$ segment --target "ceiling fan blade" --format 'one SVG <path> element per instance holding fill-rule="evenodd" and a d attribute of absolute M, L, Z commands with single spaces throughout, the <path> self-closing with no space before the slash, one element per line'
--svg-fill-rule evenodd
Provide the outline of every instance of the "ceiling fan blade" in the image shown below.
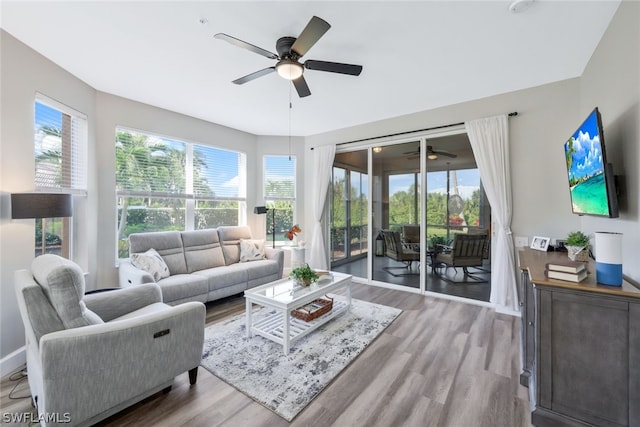
<path fill-rule="evenodd" d="M 323 61 L 311 60 L 307 60 L 304 64 L 305 68 L 312 70 L 314 70 L 344 74 L 356 76 L 360 75 L 363 68 L 362 66 L 349 64 L 331 62 Z"/>
<path fill-rule="evenodd" d="M 295 80 L 291 80 L 298 94 L 301 98 L 311 95 L 310 89 L 309 88 L 304 77 L 305 76 L 301 76 Z"/>
<path fill-rule="evenodd" d="M 452 158 L 456 158 L 457 156 L 457 155 L 446 151 L 434 150 L 435 151 L 431 151 L 435 154 L 445 156 Z"/>
<path fill-rule="evenodd" d="M 266 57 L 270 59 L 278 59 L 278 56 L 276 54 L 244 41 L 223 33 L 218 33 L 214 35 L 214 38 L 226 41 L 231 44 L 238 47 L 243 48 Z"/>
<path fill-rule="evenodd" d="M 291 47 L 290 51 L 294 52 L 300 57 L 307 53 L 310 48 L 328 31 L 331 26 L 325 21 L 317 16 L 313 16 Z"/>
<path fill-rule="evenodd" d="M 275 67 L 268 67 L 270 68 L 263 69 L 237 79 L 232 82 L 233 83 L 239 85 L 243 84 L 263 76 L 273 72 L 275 71 Z"/>

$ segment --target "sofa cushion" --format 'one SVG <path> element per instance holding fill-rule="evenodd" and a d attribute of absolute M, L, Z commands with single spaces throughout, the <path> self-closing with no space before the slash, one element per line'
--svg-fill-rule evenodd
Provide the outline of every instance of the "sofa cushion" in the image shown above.
<path fill-rule="evenodd" d="M 170 304 L 173 301 L 185 299 L 202 295 L 206 295 L 209 289 L 209 285 L 207 279 L 193 274 L 180 274 L 176 275 L 173 275 L 158 282 L 162 292 L 163 302 Z"/>
<path fill-rule="evenodd" d="M 265 252 L 264 244 L 264 240 L 246 239 L 240 239 L 240 257 L 239 262 L 247 262 L 261 260 L 266 257 Z"/>
<path fill-rule="evenodd" d="M 152 248 L 143 253 L 135 253 L 131 255 L 130 260 L 135 267 L 143 270 L 151 274 L 156 282 L 163 278 L 169 277 L 170 274 L 169 269 L 164 260 L 155 249 Z"/>
<path fill-rule="evenodd" d="M 167 231 L 163 232 L 133 233 L 129 236 L 129 254 L 142 253 L 152 248 L 158 252 L 165 262 L 169 269 L 171 275 L 187 273 L 187 268 L 183 250 L 182 239 L 179 231 Z"/>
<path fill-rule="evenodd" d="M 83 301 L 85 289 L 84 275 L 79 266 L 71 261 L 56 255 L 47 254 L 34 258 L 31 267 L 33 276 L 59 317 L 65 329 L 80 327 L 95 324 L 103 323 L 99 316 L 87 309 Z"/>
<path fill-rule="evenodd" d="M 226 264 L 228 266 L 235 263 L 238 263 L 240 259 L 240 239 L 251 239 L 252 237 L 250 229 L 248 226 L 221 226 L 217 229 L 222 246 Z"/>
<path fill-rule="evenodd" d="M 246 290 L 246 283 L 248 279 L 248 272 L 246 266 L 253 263 L 237 263 L 227 266 L 219 267 L 203 270 L 193 273 L 194 276 L 199 276 L 204 278 L 208 281 L 209 287 L 208 291 L 239 284 L 244 284 Z"/>
<path fill-rule="evenodd" d="M 204 230 L 186 231 L 181 233 L 188 273 L 192 272 L 225 265 L 225 259 L 216 229 L 208 229 Z"/>
<path fill-rule="evenodd" d="M 243 264 L 247 270 L 248 280 L 252 280 L 257 278 L 269 276 L 275 274 L 279 274 L 279 265 L 277 261 L 271 260 L 259 260 L 261 261 L 250 262 L 252 263 Z"/>

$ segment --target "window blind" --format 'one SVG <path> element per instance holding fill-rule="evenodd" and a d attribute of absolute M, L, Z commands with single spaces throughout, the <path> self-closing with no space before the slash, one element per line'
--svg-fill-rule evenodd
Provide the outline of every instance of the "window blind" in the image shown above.
<path fill-rule="evenodd" d="M 288 156 L 264 156 L 263 178 L 264 190 L 264 199 L 269 201 L 282 200 L 295 200 L 296 186 L 296 158 L 291 156 L 291 161 Z"/>
<path fill-rule="evenodd" d="M 149 196 L 160 197 L 186 197 L 190 192 L 187 186 L 186 168 L 187 144 L 181 141 L 149 135 L 126 129 L 118 128 L 116 132 L 116 188 L 118 195 L 145 197 Z"/>
<path fill-rule="evenodd" d="M 246 175 L 245 171 L 246 157 L 244 153 L 236 152 L 213 147 L 194 144 L 193 149 L 193 193 L 196 198 L 202 200 L 246 200 Z"/>
<path fill-rule="evenodd" d="M 87 195 L 87 154 L 88 134 L 87 119 L 85 115 L 40 94 L 37 94 L 35 103 L 34 126 L 35 130 L 34 143 L 35 169 L 35 177 L 34 181 L 36 189 L 44 191 L 62 191 L 80 195 Z"/>

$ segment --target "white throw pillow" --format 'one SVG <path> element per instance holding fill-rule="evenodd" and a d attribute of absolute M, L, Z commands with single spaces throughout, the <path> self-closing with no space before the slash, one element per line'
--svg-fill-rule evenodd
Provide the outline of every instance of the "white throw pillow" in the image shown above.
<path fill-rule="evenodd" d="M 170 273 L 168 267 L 162 257 L 155 249 L 152 248 L 144 253 L 135 253 L 131 255 L 131 261 L 132 265 L 145 271 L 151 274 L 156 282 L 163 278 L 169 277 Z"/>
<path fill-rule="evenodd" d="M 242 239 L 240 241 L 240 262 L 247 262 L 252 261 L 261 260 L 265 258 L 264 240 Z"/>

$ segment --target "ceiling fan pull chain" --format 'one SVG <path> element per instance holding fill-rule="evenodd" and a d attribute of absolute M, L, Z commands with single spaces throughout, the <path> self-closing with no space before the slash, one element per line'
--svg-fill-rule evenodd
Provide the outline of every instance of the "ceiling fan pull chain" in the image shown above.
<path fill-rule="evenodd" d="M 291 147 L 292 149 L 291 142 L 291 124 L 292 118 L 291 120 L 292 112 L 292 100 L 291 102 L 292 94 L 292 89 L 293 83 L 292 83 L 290 84 L 289 85 L 289 129 L 288 136 L 289 152 L 289 156 L 288 158 L 290 162 L 291 160 Z"/>

